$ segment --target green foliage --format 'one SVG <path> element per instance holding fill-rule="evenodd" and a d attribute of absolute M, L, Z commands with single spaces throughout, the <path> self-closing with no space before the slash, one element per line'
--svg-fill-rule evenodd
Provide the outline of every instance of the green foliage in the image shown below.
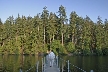
<path fill-rule="evenodd" d="M 63 52 L 62 49 L 63 51 L 62 47 L 63 48 L 60 42 L 60 40 L 53 40 L 50 45 L 50 47 L 53 51 L 54 49 L 54 51 L 57 55 L 56 48 L 59 48 L 59 52 L 62 53 Z"/>
<path fill-rule="evenodd" d="M 75 50 L 75 44 L 71 42 L 69 42 L 66 47 L 67 51 L 71 53 L 73 53 Z"/>
<path fill-rule="evenodd" d="M 108 55 L 108 48 L 103 48 L 102 51 L 103 55 Z"/>
<path fill-rule="evenodd" d="M 90 55 L 91 53 L 89 48 L 85 48 L 84 50 L 83 48 L 83 54 L 86 55 Z"/>
<path fill-rule="evenodd" d="M 2 54 L 2 46 L 0 46 L 0 54 Z"/>
<path fill-rule="evenodd" d="M 41 52 L 46 53 L 49 43 L 52 50 L 53 49 L 56 54 L 57 54 L 56 48 L 58 48 L 61 50 L 59 51 L 61 54 L 68 53 L 66 52 L 71 53 L 79 54 L 80 52 L 85 55 L 93 54 L 102 55 L 108 55 L 108 48 L 107 50 L 108 44 L 108 20 L 106 19 L 105 19 L 104 23 L 98 15 L 97 21 L 95 24 L 86 14 L 86 17 L 85 18 L 78 16 L 78 14 L 74 11 L 71 12 L 70 17 L 71 18 L 67 19 L 66 11 L 65 7 L 61 5 L 59 8 L 58 12 L 58 16 L 56 13 L 50 12 L 47 9 L 47 7 L 44 7 L 42 13 L 38 13 L 37 15 L 33 17 L 29 16 L 25 17 L 24 15 L 20 16 L 19 13 L 17 18 L 12 17 L 14 16 L 9 16 L 4 23 L 3 23 L 1 19 L 0 20 L 0 53 L 7 54 L 37 54 L 37 52 Z"/>
<path fill-rule="evenodd" d="M 98 55 L 102 55 L 103 53 L 102 54 L 102 49 L 98 48 L 96 50 L 96 54 Z"/>

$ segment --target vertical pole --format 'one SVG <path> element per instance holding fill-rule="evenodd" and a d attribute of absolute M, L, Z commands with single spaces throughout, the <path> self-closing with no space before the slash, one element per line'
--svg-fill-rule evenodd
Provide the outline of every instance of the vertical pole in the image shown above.
<path fill-rule="evenodd" d="M 38 72 L 39 60 L 36 65 L 37 65 L 37 72 Z"/>
<path fill-rule="evenodd" d="M 58 61 L 59 61 L 58 63 L 59 67 L 59 70 L 60 72 L 60 57 Z"/>
<path fill-rule="evenodd" d="M 44 58 L 44 66 L 45 64 L 45 56 Z"/>
<path fill-rule="evenodd" d="M 69 59 L 68 61 L 68 72 L 69 72 Z"/>
<path fill-rule="evenodd" d="M 42 59 L 42 72 L 43 72 L 43 57 Z"/>
<path fill-rule="evenodd" d="M 58 66 L 58 55 L 57 57 L 57 68 Z"/>
<path fill-rule="evenodd" d="M 43 70 L 44 72 L 45 66 L 45 56 L 44 59 Z"/>
<path fill-rule="evenodd" d="M 62 61 L 62 72 L 63 72 L 63 59 Z"/>

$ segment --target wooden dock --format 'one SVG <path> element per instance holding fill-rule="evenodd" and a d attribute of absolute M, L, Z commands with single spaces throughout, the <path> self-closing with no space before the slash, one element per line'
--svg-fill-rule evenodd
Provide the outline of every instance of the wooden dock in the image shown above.
<path fill-rule="evenodd" d="M 49 63 L 50 61 L 48 59 L 46 59 L 46 62 L 44 66 L 44 72 L 60 72 L 59 68 L 57 66 L 56 62 L 54 61 L 53 67 L 50 67 L 50 63 Z M 47 57 L 46 57 L 47 58 Z"/>

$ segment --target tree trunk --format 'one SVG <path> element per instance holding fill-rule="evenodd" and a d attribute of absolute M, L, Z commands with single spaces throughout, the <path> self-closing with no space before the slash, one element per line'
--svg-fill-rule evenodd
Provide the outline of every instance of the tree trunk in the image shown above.
<path fill-rule="evenodd" d="M 1 46 L 3 47 L 4 46 L 4 42 L 3 41 Z"/>
<path fill-rule="evenodd" d="M 54 33 L 53 35 L 53 41 L 54 39 Z"/>
<path fill-rule="evenodd" d="M 77 43 L 77 37 L 75 40 L 75 46 Z"/>
<path fill-rule="evenodd" d="M 74 36 L 72 34 L 72 44 L 74 41 Z"/>
<path fill-rule="evenodd" d="M 51 36 L 50 38 L 50 44 L 51 42 Z"/>
<path fill-rule="evenodd" d="M 68 37 L 69 39 L 69 35 L 68 33 Z"/>
<path fill-rule="evenodd" d="M 63 45 L 63 32 L 62 34 L 62 47 Z"/>
<path fill-rule="evenodd" d="M 44 48 L 45 46 L 45 26 L 44 28 Z"/>
<path fill-rule="evenodd" d="M 82 51 L 84 48 L 84 41 L 82 39 Z"/>
<path fill-rule="evenodd" d="M 23 49 L 24 51 L 23 46 L 22 44 L 21 47 L 20 54 L 23 55 L 24 54 Z"/>
<path fill-rule="evenodd" d="M 39 25 L 38 27 L 38 32 L 39 30 Z"/>

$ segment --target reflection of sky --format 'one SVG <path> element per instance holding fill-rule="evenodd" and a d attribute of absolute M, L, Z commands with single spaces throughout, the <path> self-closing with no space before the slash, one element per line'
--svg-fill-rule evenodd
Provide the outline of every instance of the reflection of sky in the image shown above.
<path fill-rule="evenodd" d="M 47 8 L 51 13 L 51 11 L 53 12 L 57 12 L 60 5 L 64 5 L 62 6 L 66 7 L 67 16 L 69 19 L 69 15 L 71 11 L 76 11 L 76 13 L 80 16 L 85 17 L 87 14 L 95 23 L 96 21 L 98 16 L 102 17 L 102 19 L 103 21 L 106 17 L 108 20 L 108 14 L 107 16 L 108 10 L 108 0 L 0 0 L 0 18 L 1 18 L 3 22 L 11 15 L 14 15 L 12 16 L 17 17 L 17 14 L 28 16 L 28 15 L 33 16 L 37 14 L 37 13 L 41 13 L 43 9 L 44 5 L 45 6 L 49 7 Z"/>

